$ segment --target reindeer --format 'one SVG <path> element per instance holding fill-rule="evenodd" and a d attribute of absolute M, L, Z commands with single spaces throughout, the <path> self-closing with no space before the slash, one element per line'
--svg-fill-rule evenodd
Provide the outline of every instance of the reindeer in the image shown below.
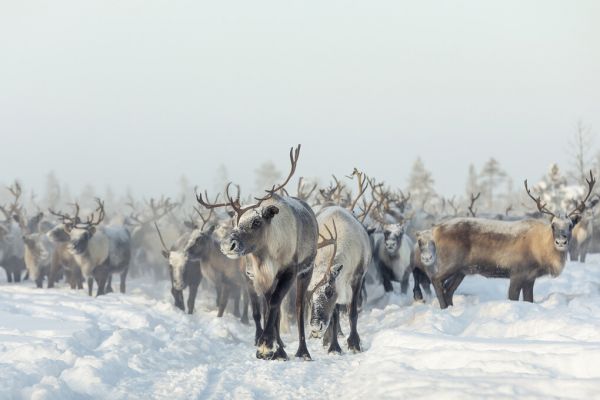
<path fill-rule="evenodd" d="M 295 172 L 300 150 L 300 145 L 295 149 L 290 150 L 291 171 L 283 183 L 272 187 L 265 196 L 256 198 L 257 203 L 242 208 L 239 198 L 234 199 L 229 196 L 229 184 L 226 191 L 228 202 L 217 204 L 208 203 L 208 196 L 196 195 L 198 202 L 206 208 L 230 207 L 236 212 L 236 226 L 221 243 L 221 251 L 227 256 L 234 259 L 246 256 L 250 262 L 247 271 L 252 278 L 256 291 L 264 296 L 266 304 L 265 327 L 258 340 L 256 356 L 260 359 L 288 359 L 279 332 L 280 308 L 281 302 L 295 280 L 297 284 L 296 299 L 296 313 L 298 325 L 299 346 L 295 356 L 309 361 L 310 357 L 306 344 L 304 325 L 304 301 L 308 284 L 311 278 L 313 265 L 317 249 L 318 227 L 315 215 L 309 205 L 302 200 L 277 193 L 283 189 Z"/>
<path fill-rule="evenodd" d="M 131 239 L 129 231 L 123 226 L 105 226 L 97 230 L 105 215 L 104 204 L 100 199 L 96 199 L 97 207 L 84 223 L 79 217 L 79 206 L 75 203 L 76 211 L 75 216 L 71 218 L 68 214 L 59 213 L 49 210 L 52 214 L 62 219 L 63 223 L 52 229 L 48 234 L 54 241 L 68 243 L 67 248 L 80 268 L 83 276 L 88 281 L 88 295 L 92 295 L 94 278 L 98 285 L 97 296 L 112 292 L 112 273 L 120 273 L 120 292 L 125 294 L 126 286 L 126 279 L 131 253 Z"/>
<path fill-rule="evenodd" d="M 0 221 L 0 266 L 5 269 L 8 282 L 20 282 L 22 273 L 26 268 L 24 260 L 24 243 L 22 239 L 23 233 L 21 229 L 22 220 L 21 215 L 22 208 L 19 204 L 22 193 L 21 185 L 16 181 L 12 186 L 6 187 L 14 198 L 12 203 L 8 206 L 0 206 L 0 211 L 5 216 L 5 221 Z"/>
<path fill-rule="evenodd" d="M 350 334 L 347 340 L 349 350 L 353 352 L 360 352 L 360 338 L 357 331 L 358 308 L 364 276 L 371 260 L 371 248 L 368 234 L 360 222 L 347 210 L 338 206 L 324 208 L 317 216 L 320 231 L 326 230 L 329 234 L 329 239 L 320 234 L 322 240 L 319 244 L 312 278 L 308 288 L 308 297 L 311 304 L 311 337 L 320 339 L 327 328 L 323 340 L 324 346 L 329 345 L 329 353 L 342 353 L 338 341 L 339 311 L 338 306 L 347 306 L 350 322 Z M 333 226 L 333 234 L 329 226 Z"/>
<path fill-rule="evenodd" d="M 569 253 L 571 261 L 579 261 L 584 263 L 594 235 L 594 216 L 593 209 L 597 204 L 600 199 L 597 195 L 595 198 L 589 202 L 589 204 L 582 216 L 581 220 L 574 228 L 572 234 L 572 239 L 569 244 Z"/>
<path fill-rule="evenodd" d="M 536 278 L 547 275 L 558 277 L 564 268 L 573 229 L 581 220 L 596 181 L 591 172 L 588 181 L 588 193 L 573 210 L 565 214 L 557 214 L 549 210 L 539 197 L 533 197 L 525 180 L 526 193 L 535 203 L 539 212 L 550 217 L 550 223 L 536 219 L 527 219 L 516 221 L 487 220 L 478 218 L 456 218 L 441 223 L 432 228 L 427 240 L 423 239 L 417 255 L 425 266 L 426 271 L 433 284 L 441 309 L 453 304 L 452 295 L 467 274 L 478 274 L 488 277 L 510 278 L 508 298 L 517 301 L 522 293 L 524 301 L 533 302 L 533 289 Z M 431 250 L 424 252 L 426 246 Z"/>

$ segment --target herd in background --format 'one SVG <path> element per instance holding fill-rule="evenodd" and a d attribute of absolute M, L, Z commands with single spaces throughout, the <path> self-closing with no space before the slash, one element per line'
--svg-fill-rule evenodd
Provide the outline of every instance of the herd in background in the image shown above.
<path fill-rule="evenodd" d="M 338 338 L 343 336 L 340 313 L 347 313 L 350 327 L 346 343 L 349 351 L 357 352 L 362 349 L 357 325 L 359 312 L 369 297 L 379 292 L 392 292 L 396 281 L 402 294 L 408 291 L 412 279 L 414 300 L 420 301 L 434 293 L 441 308 L 452 306 L 454 294 L 466 275 L 477 274 L 487 277 L 509 279 L 508 299 L 532 302 L 535 279 L 547 275 L 556 277 L 563 271 L 569 252 L 572 260 L 585 261 L 586 254 L 594 250 L 594 207 L 600 198 L 592 193 L 596 180 L 590 171 L 586 194 L 568 210 L 550 210 L 540 194 L 533 194 L 525 181 L 525 193 L 533 202 L 537 211 L 519 216 L 506 214 L 478 217 L 475 206 L 480 194 L 473 194 L 465 209 L 449 200 L 451 212 L 427 213 L 411 204 L 411 195 L 391 188 L 355 168 L 345 181 L 334 178 L 328 187 L 319 187 L 299 178 L 296 193 L 290 194 L 288 185 L 295 174 L 300 153 L 300 146 L 290 150 L 290 171 L 283 182 L 266 189 L 263 196 L 242 200 L 240 187 L 231 183 L 211 201 L 207 192 L 196 193 L 197 206 L 184 218 L 180 218 L 181 205 L 166 198 L 149 200 L 143 208 L 133 201 L 128 202 L 129 213 L 119 209 L 108 217 L 102 200 L 97 199 L 93 208 L 84 212 L 76 202 L 69 210 L 39 209 L 30 215 L 24 206 L 22 187 L 17 182 L 8 188 L 13 200 L 0 208 L 4 220 L 0 222 L 0 266 L 5 269 L 8 282 L 20 282 L 23 277 L 50 289 L 63 279 L 73 289 L 82 289 L 85 282 L 90 297 L 96 284 L 96 296 L 112 292 L 112 277 L 119 274 L 120 292 L 125 294 L 127 274 L 169 279 L 175 306 L 191 314 L 200 288 L 215 290 L 217 314 L 220 318 L 232 301 L 234 314 L 248 324 L 250 309 L 255 326 L 256 357 L 263 359 L 288 359 L 280 333 L 296 323 L 299 342 L 295 357 L 310 359 L 306 338 L 320 338 L 330 353 L 342 353 Z"/>

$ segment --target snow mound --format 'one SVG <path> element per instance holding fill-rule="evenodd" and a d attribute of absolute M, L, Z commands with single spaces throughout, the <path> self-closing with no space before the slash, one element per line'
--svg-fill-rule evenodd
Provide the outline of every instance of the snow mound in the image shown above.
<path fill-rule="evenodd" d="M 34 289 L 31 282 L 0 285 L 0 398 L 59 399 L 100 398 L 123 399 L 152 399 L 229 398 L 233 399 L 330 398 L 452 398 L 469 399 L 492 398 L 600 398 L 600 258 L 593 256 L 587 264 L 569 263 L 561 276 L 555 279 L 543 278 L 536 281 L 534 304 L 506 301 L 508 281 L 468 276 L 455 297 L 455 307 L 440 311 L 435 300 L 414 304 L 409 297 L 395 293 L 382 296 L 361 313 L 358 325 L 364 352 L 355 355 L 347 352 L 340 356 L 329 356 L 319 341 L 309 340 L 309 349 L 315 361 L 267 362 L 254 358 L 253 327 L 243 325 L 231 315 L 216 319 L 213 292 L 200 292 L 195 316 L 189 316 L 174 308 L 167 283 L 154 283 L 132 280 L 130 293 L 90 298 L 82 291 L 75 292 L 68 289 Z M 298 344 L 294 334 L 284 335 L 288 354 L 293 355 Z M 348 323 L 344 316 L 342 327 L 344 333 L 349 334 Z"/>

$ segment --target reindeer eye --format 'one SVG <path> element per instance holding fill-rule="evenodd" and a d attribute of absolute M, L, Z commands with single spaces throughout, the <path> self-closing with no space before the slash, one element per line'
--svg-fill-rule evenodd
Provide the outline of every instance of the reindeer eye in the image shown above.
<path fill-rule="evenodd" d="M 259 219 L 254 219 L 252 223 L 252 229 L 257 229 L 261 227 L 262 223 L 263 222 Z"/>
<path fill-rule="evenodd" d="M 331 287 L 327 287 L 329 288 L 326 288 L 325 293 L 326 297 L 331 298 L 333 295 L 333 289 Z"/>

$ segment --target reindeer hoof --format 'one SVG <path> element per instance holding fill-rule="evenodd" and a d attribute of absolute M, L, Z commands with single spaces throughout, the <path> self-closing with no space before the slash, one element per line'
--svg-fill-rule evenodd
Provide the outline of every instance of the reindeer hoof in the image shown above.
<path fill-rule="evenodd" d="M 328 354 L 339 355 L 343 354 L 342 353 L 342 351 L 339 345 L 339 344 L 336 343 L 335 345 L 332 344 L 329 348 L 328 350 Z"/>
<path fill-rule="evenodd" d="M 357 353 L 361 352 L 360 341 L 359 337 L 357 336 L 350 336 L 347 341 L 348 346 L 348 350 L 353 353 Z"/>
<path fill-rule="evenodd" d="M 281 347 L 279 347 L 275 352 L 271 358 L 271 360 L 287 361 L 289 358 L 287 354 L 283 348 Z"/>
<path fill-rule="evenodd" d="M 273 344 L 269 345 L 266 340 L 259 339 L 259 343 L 257 348 L 256 357 L 259 359 L 272 360 L 277 350 L 275 346 Z"/>
<path fill-rule="evenodd" d="M 312 359 L 306 347 L 305 343 L 301 343 L 301 344 L 297 351 L 295 355 L 296 358 L 301 358 L 305 361 L 312 361 Z"/>

